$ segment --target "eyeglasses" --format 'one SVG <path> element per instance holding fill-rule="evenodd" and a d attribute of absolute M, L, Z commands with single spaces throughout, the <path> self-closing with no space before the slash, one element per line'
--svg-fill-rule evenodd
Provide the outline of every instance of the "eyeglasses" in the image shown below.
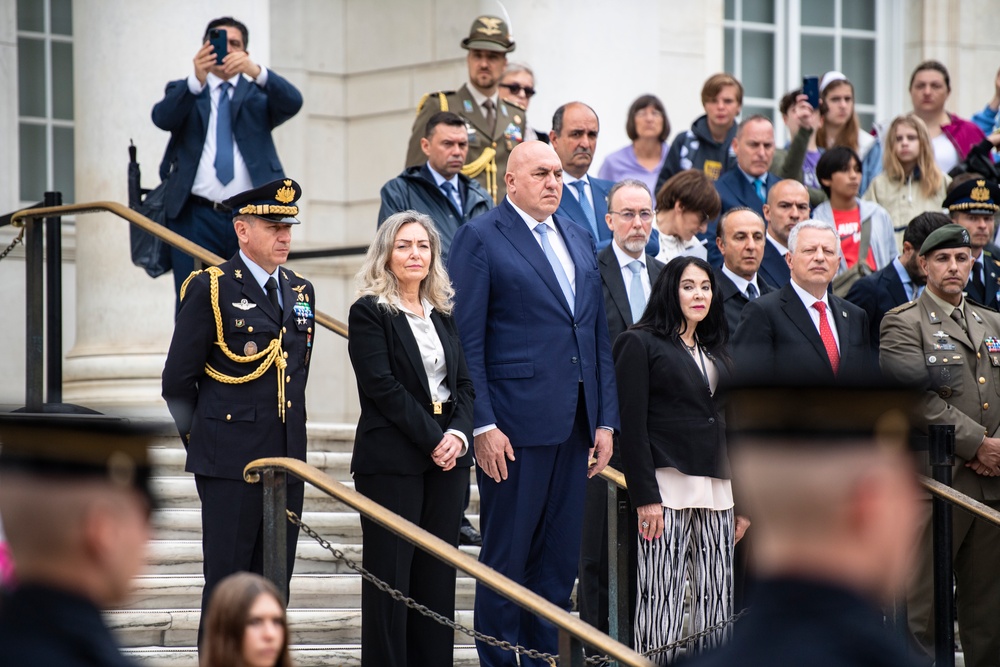
<path fill-rule="evenodd" d="M 513 83 L 509 84 L 501 83 L 500 86 L 506 88 L 514 95 L 518 95 L 523 91 L 524 95 L 529 99 L 536 94 L 536 90 L 530 86 L 523 86 L 517 83 Z"/>
<path fill-rule="evenodd" d="M 647 208 L 640 211 L 627 210 L 619 211 L 610 211 L 608 212 L 614 215 L 618 215 L 627 223 L 632 223 L 637 215 L 642 222 L 650 222 L 653 218 L 655 212 Z"/>

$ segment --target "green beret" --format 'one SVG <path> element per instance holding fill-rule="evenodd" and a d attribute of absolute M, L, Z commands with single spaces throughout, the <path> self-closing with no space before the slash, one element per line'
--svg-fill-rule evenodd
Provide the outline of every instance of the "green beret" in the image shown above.
<path fill-rule="evenodd" d="M 924 256 L 938 249 L 967 248 L 971 248 L 971 241 L 968 231 L 960 225 L 953 223 L 949 223 L 931 232 L 922 245 L 919 251 L 919 256 Z"/>

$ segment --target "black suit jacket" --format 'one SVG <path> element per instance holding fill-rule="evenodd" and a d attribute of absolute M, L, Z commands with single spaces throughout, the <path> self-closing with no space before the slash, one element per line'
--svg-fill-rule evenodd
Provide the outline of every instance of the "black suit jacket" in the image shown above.
<path fill-rule="evenodd" d="M 256 458 L 282 456 L 306 460 L 306 424 L 305 391 L 315 329 L 314 315 L 315 297 L 312 284 L 285 267 L 279 270 L 282 312 L 277 314 L 239 253 L 217 268 L 223 272 L 217 279 L 219 319 L 217 323 L 212 307 L 209 270 L 190 277 L 178 314 L 162 377 L 162 393 L 187 449 L 186 471 L 203 476 L 242 480 L 245 465 Z M 226 355 L 217 343 L 219 327 L 229 352 L 244 358 L 261 354 L 280 336 L 286 364 L 282 381 L 273 363 L 258 379 L 232 384 L 214 379 L 206 373 L 206 365 L 229 377 L 243 377 L 255 371 L 265 359 L 237 361 Z M 283 382 L 285 401 L 284 420 L 278 409 L 277 384 Z"/>
<path fill-rule="evenodd" d="M 765 239 L 765 247 L 763 259 L 758 271 L 758 278 L 762 277 L 768 283 L 776 288 L 782 287 L 790 282 L 790 271 L 785 258 L 774 246 L 771 242 Z"/>
<path fill-rule="evenodd" d="M 840 352 L 840 366 L 836 378 L 818 331 L 804 305 L 792 286 L 788 285 L 746 304 L 732 341 L 735 369 L 738 376 L 747 380 L 758 380 L 763 377 L 791 383 L 841 380 L 855 378 L 867 378 L 875 371 L 874 356 L 870 348 L 868 316 L 860 308 L 833 295 L 829 295 L 830 310 L 836 321 Z"/>
<path fill-rule="evenodd" d="M 879 334 L 881 322 L 886 312 L 893 308 L 909 301 L 905 288 L 894 265 L 891 264 L 861 279 L 854 283 L 846 296 L 847 300 L 864 310 L 869 318 L 870 328 L 870 340 L 874 349 L 878 349 L 880 338 Z"/>
<path fill-rule="evenodd" d="M 743 171 L 737 167 L 729 170 L 722 174 L 714 184 L 721 200 L 721 214 L 733 208 L 745 206 L 750 208 L 763 218 L 762 202 L 758 196 L 754 187 L 747 179 Z M 708 262 L 714 267 L 721 267 L 723 262 L 722 255 L 716 244 L 717 227 L 718 219 L 708 222 L 707 229 L 704 235 L 699 235 L 700 239 L 705 240 L 708 253 Z M 765 178 L 764 186 L 766 194 L 781 178 L 775 174 L 768 172 Z"/>
<path fill-rule="evenodd" d="M 598 253 L 598 261 L 601 279 L 610 339 L 613 343 L 618 336 L 634 323 L 632 319 L 630 304 L 620 265 L 612 247 L 608 245 Z M 654 285 L 665 264 L 646 254 L 646 266 L 650 284 Z"/>
<path fill-rule="evenodd" d="M 416 340 L 403 312 L 394 313 L 379 305 L 375 297 L 365 296 L 355 302 L 350 309 L 348 349 L 357 379 L 361 409 L 351 466 L 352 474 L 420 474 L 435 466 L 430 454 L 443 438 L 445 430 L 453 429 L 464 433 L 470 445 L 469 451 L 457 461 L 457 467 L 469 467 L 472 463 L 473 389 L 453 318 L 434 310 L 430 315 L 444 349 L 447 371 L 447 385 L 451 393 L 450 419 L 444 428 L 432 415 L 428 381 Z"/>
<path fill-rule="evenodd" d="M 743 292 L 739 291 L 735 283 L 719 269 L 713 269 L 718 289 L 723 301 L 726 320 L 729 327 L 730 337 L 733 335 L 739 322 L 744 307 L 749 301 Z M 757 283 L 761 297 L 777 289 L 766 282 L 758 272 Z"/>
<path fill-rule="evenodd" d="M 617 337 L 613 348 L 622 428 L 619 440 L 630 499 L 635 506 L 660 503 L 661 497 L 655 475 L 656 468 L 672 467 L 686 474 L 722 478 L 729 477 L 723 412 L 712 395 L 696 361 L 678 339 L 666 339 L 644 330 L 633 329 Z M 728 373 L 725 364 L 716 362 L 721 384 Z"/>
<path fill-rule="evenodd" d="M 998 292 L 1000 292 L 1000 248 L 992 244 L 988 244 L 984 249 L 980 259 L 983 265 L 983 275 L 985 291 L 976 288 L 973 283 L 971 273 L 970 279 L 966 287 L 966 292 L 969 298 L 976 302 L 994 309 L 1000 308 L 1000 300 L 998 300 Z"/>

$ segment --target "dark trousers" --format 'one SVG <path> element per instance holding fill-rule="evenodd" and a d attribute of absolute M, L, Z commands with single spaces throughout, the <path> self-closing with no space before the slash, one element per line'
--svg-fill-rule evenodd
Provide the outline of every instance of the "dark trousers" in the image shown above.
<path fill-rule="evenodd" d="M 581 394 L 574 426 L 566 442 L 550 446 L 514 447 L 515 461 L 507 461 L 508 479 L 498 483 L 477 470 L 481 501 L 480 517 L 483 540 L 480 561 L 568 611 L 579 558 L 588 455 L 594 436 L 588 427 L 583 398 Z M 483 585 L 476 585 L 475 627 L 486 634 L 548 653 L 558 653 L 558 634 L 555 627 Z M 516 654 L 476 642 L 482 667 L 515 666 Z M 523 657 L 520 664 L 540 667 L 547 663 Z"/>
<path fill-rule="evenodd" d="M 362 665 L 368 667 L 392 666 L 397 667 L 448 666 L 453 664 L 454 633 L 449 627 L 441 625 L 397 602 L 368 582 L 362 582 Z M 468 484 L 469 469 L 465 467 L 444 471 L 436 466 L 421 475 L 354 475 L 356 491 L 457 547 L 463 496 Z M 433 610 L 449 618 L 454 619 L 456 571 L 426 552 L 362 516 L 363 542 L 363 565 L 373 575 Z"/>
<path fill-rule="evenodd" d="M 199 646 L 201 640 L 208 606 L 213 589 L 225 577 L 236 572 L 247 571 L 263 574 L 263 484 L 250 484 L 245 481 L 194 475 L 202 508 L 203 552 L 205 585 L 203 591 L 201 620 L 199 626 Z M 300 481 L 289 481 L 287 488 L 287 507 L 301 517 L 305 484 Z M 290 523 L 287 526 L 287 575 L 290 583 L 295 559 L 298 527 Z"/>
<path fill-rule="evenodd" d="M 238 240 L 235 233 L 231 215 L 194 202 L 189 199 L 176 219 L 167 221 L 167 228 L 227 260 L 239 251 Z M 194 258 L 171 246 L 171 259 L 178 309 L 180 289 L 183 283 L 194 269 Z"/>

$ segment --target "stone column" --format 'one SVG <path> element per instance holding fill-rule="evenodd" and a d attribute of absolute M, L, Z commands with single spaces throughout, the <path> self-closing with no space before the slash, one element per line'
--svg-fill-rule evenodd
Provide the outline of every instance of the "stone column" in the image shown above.
<path fill-rule="evenodd" d="M 75 114 L 76 194 L 78 202 L 102 200 L 127 201 L 126 174 L 129 138 L 137 144 L 146 188 L 158 184 L 158 166 L 169 135 L 154 127 L 149 116 L 152 106 L 161 99 L 166 82 L 188 76 L 206 23 L 233 10 L 233 3 L 216 0 L 175 0 L 169 3 L 137 3 L 126 0 L 76 0 L 73 5 Z M 77 217 L 76 340 L 66 359 L 64 400 L 114 414 L 166 415 L 160 395 L 160 378 L 165 354 L 173 329 L 174 299 L 170 276 L 153 280 L 130 262 L 128 223 L 110 214 L 90 214 Z M 266 64 L 269 51 L 269 3 L 265 0 L 248 0 L 239 4 L 239 19 L 250 27 L 250 54 Z"/>

